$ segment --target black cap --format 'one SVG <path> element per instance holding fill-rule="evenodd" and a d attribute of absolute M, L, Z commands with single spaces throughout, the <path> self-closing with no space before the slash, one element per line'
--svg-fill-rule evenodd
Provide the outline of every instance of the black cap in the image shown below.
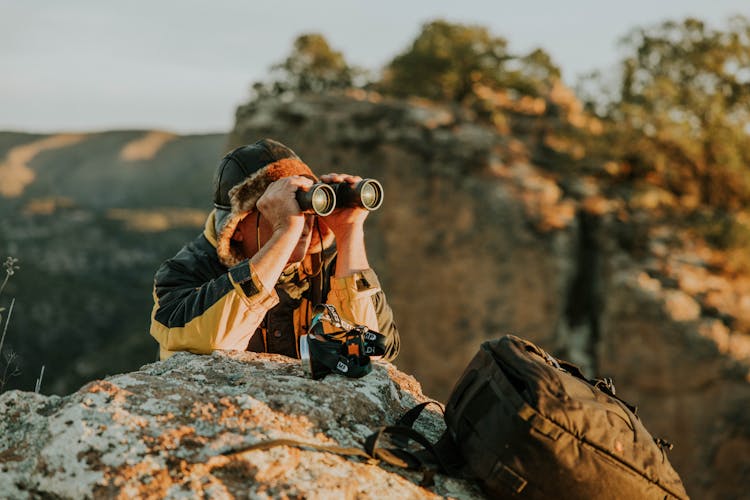
<path fill-rule="evenodd" d="M 213 202 L 216 209 L 231 210 L 229 192 L 232 188 L 263 167 L 276 161 L 286 158 L 299 158 L 289 147 L 270 139 L 263 139 L 254 144 L 238 147 L 226 155 L 219 164 L 214 177 L 214 193 Z"/>

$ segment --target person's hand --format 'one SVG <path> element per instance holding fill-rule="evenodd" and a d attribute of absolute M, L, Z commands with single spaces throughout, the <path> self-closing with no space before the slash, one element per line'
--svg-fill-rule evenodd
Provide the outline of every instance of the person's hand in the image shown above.
<path fill-rule="evenodd" d="M 313 185 L 313 181 L 307 177 L 299 176 L 290 176 L 272 182 L 257 202 L 257 208 L 271 226 L 274 232 L 283 231 L 297 230 L 301 233 L 305 223 L 305 218 L 296 199 L 296 193 L 298 189 L 307 190 Z"/>
<path fill-rule="evenodd" d="M 319 218 L 321 222 L 331 229 L 338 241 L 347 238 L 353 234 L 359 234 L 363 229 L 364 222 L 370 211 L 360 207 L 352 207 L 350 208 L 337 208 L 332 213 L 327 216 Z M 362 180 L 362 177 L 345 174 L 330 173 L 320 177 L 321 181 L 329 184 L 345 182 L 353 186 Z"/>

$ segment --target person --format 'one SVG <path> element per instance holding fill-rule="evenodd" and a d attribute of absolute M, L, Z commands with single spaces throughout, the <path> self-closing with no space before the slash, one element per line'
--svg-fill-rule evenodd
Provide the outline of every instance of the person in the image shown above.
<path fill-rule="evenodd" d="M 308 190 L 316 181 L 357 183 L 361 179 L 356 176 L 335 173 L 316 177 L 310 169 L 291 149 L 270 138 L 229 151 L 220 163 L 214 177 L 214 208 L 208 217 L 202 233 L 159 267 L 155 275 L 150 333 L 159 342 L 161 359 L 166 359 L 178 351 L 206 354 L 218 349 L 275 353 L 300 358 L 299 339 L 309 328 L 315 304 L 324 303 L 332 304 L 343 319 L 379 332 L 386 337 L 386 351 L 382 358 L 391 362 L 399 352 L 399 336 L 392 313 L 375 273 L 369 266 L 364 239 L 364 222 L 369 212 L 362 208 L 338 208 L 325 218 L 302 212 L 295 196 L 297 190 Z"/>

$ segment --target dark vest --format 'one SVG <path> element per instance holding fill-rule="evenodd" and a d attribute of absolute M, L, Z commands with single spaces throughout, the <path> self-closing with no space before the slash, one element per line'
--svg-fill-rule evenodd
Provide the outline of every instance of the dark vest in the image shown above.
<path fill-rule="evenodd" d="M 282 274 L 274 288 L 279 298 L 279 303 L 268 311 L 263 320 L 250 340 L 247 347 L 247 351 L 275 353 L 298 359 L 298 341 L 295 331 L 294 312 L 301 307 L 300 313 L 304 318 L 301 322 L 304 328 L 308 326 L 312 317 L 312 309 L 316 304 L 324 302 L 327 297 L 331 271 L 334 267 L 333 262 L 335 255 L 335 249 L 323 258 L 326 262 L 315 276 L 300 279 L 298 269 Z M 313 266 L 320 266 L 319 258 L 314 260 Z"/>

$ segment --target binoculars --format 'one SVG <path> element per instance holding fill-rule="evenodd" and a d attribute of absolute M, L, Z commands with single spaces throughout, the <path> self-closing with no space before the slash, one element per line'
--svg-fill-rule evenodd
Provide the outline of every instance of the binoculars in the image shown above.
<path fill-rule="evenodd" d="M 383 186 L 375 179 L 364 179 L 353 186 L 346 182 L 329 184 L 323 183 L 316 183 L 307 191 L 297 190 L 296 198 L 303 212 L 311 212 L 321 216 L 329 215 L 335 208 L 350 207 L 360 207 L 371 211 L 379 208 L 383 201 Z"/>

